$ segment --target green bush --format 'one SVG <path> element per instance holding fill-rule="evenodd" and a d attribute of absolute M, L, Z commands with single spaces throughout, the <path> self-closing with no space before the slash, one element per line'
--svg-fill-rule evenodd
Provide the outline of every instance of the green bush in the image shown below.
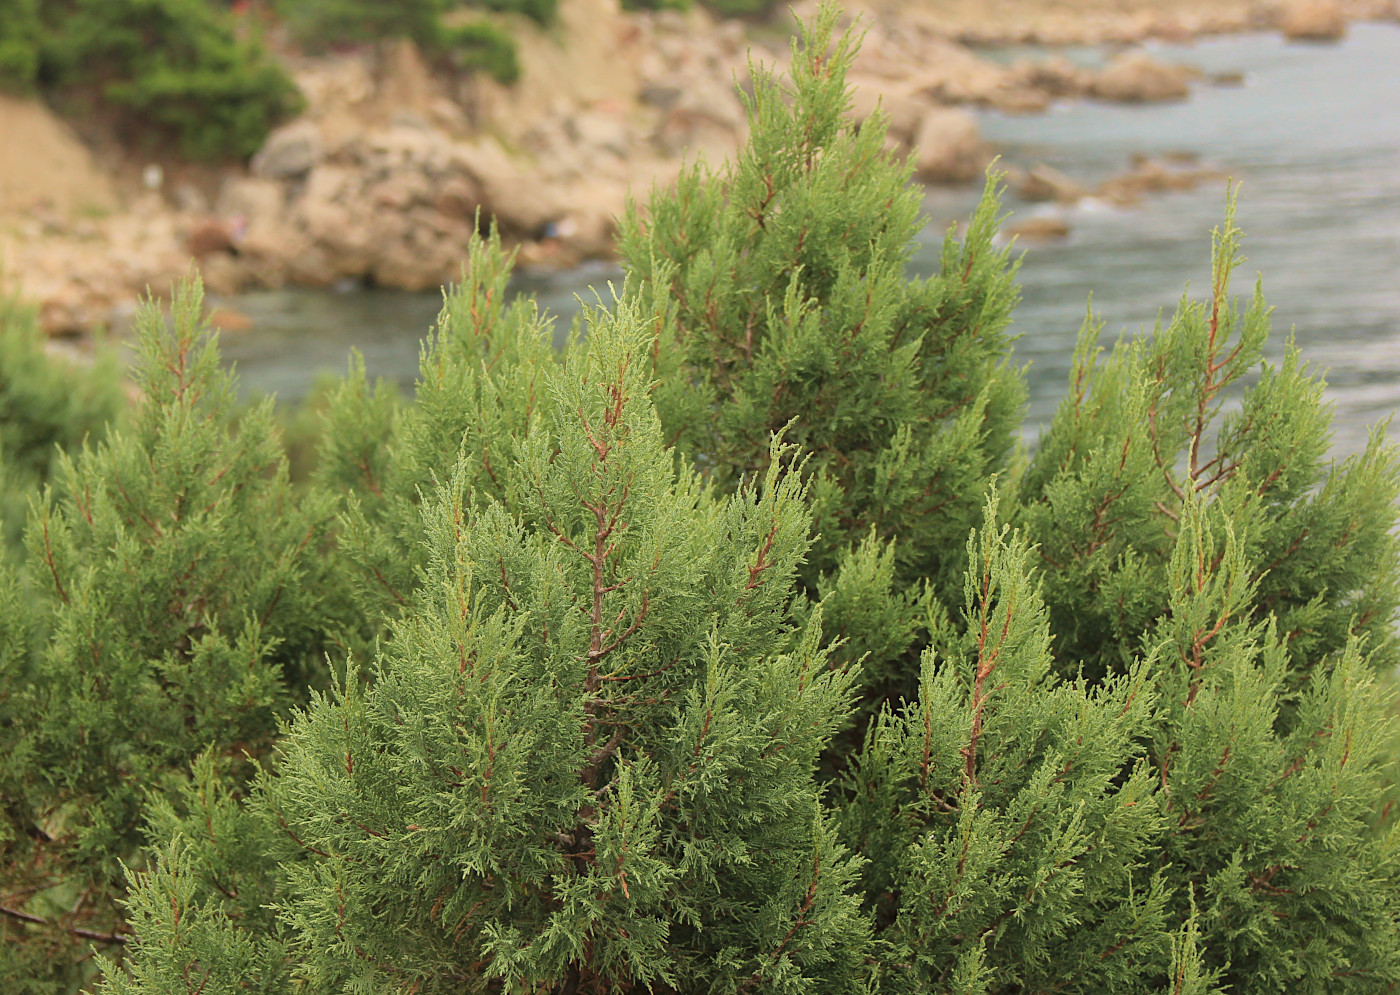
<path fill-rule="evenodd" d="M 47 356 L 35 313 L 9 294 L 0 294 L 0 547 L 17 545 L 23 527 L 30 494 L 51 479 L 61 452 L 75 453 L 85 441 L 96 443 L 124 410 L 120 376 L 113 353 L 101 351 L 92 366 L 79 366 Z"/>
<path fill-rule="evenodd" d="M 305 47 L 316 52 L 342 45 L 365 44 L 392 38 L 411 38 L 428 56 L 461 71 L 483 70 L 501 83 L 513 83 L 520 77 L 515 44 L 508 32 L 486 21 L 447 25 L 441 16 L 449 5 L 441 0 L 402 0 L 393 4 L 370 0 L 279 0 L 277 9 L 293 36 Z M 554 14 L 554 0 L 496 0 L 482 5 L 494 10 L 518 10 L 543 24 L 551 22 Z"/>
<path fill-rule="evenodd" d="M 515 44 L 508 33 L 494 25 L 485 21 L 463 24 L 443 29 L 439 43 L 445 56 L 455 68 L 462 70 L 483 70 L 498 82 L 509 85 L 519 80 L 520 70 Z"/>
<path fill-rule="evenodd" d="M 331 523 L 327 501 L 314 497 L 294 501 L 268 403 L 231 426 L 233 386 L 199 321 L 203 301 L 197 284 L 176 294 L 172 331 L 154 303 L 141 310 L 138 378 L 144 398 L 130 418 L 99 443 L 59 456 L 50 487 L 33 496 L 26 537 L 25 584 L 0 572 L 0 632 L 6 643 L 0 660 L 0 895 L 5 898 L 5 942 L 0 945 L 0 989 L 23 993 L 62 990 L 91 974 L 88 940 L 113 948 L 125 938 L 119 908 L 125 863 L 139 862 L 143 806 L 180 788 L 194 759 L 208 748 L 237 770 L 267 752 L 285 709 L 326 677 L 325 651 L 340 641 L 334 599 L 339 586 L 327 572 L 322 545 Z"/>
<path fill-rule="evenodd" d="M 277 0 L 276 11 L 296 40 L 308 49 L 321 50 L 341 45 L 372 43 L 388 38 L 407 37 L 426 47 L 436 46 L 440 35 L 440 16 L 445 6 L 444 0 L 311 0 Z"/>
<path fill-rule="evenodd" d="M 1228 207 L 1205 302 L 1185 299 L 1169 325 L 1100 356 L 1088 323 L 1065 404 L 1029 459 L 1008 454 L 1020 387 L 1006 335 L 1015 264 L 994 246 L 995 190 L 928 282 L 902 275 L 919 210 L 905 167 L 884 153 L 883 120 L 844 124 L 844 74 L 855 51 L 826 9 L 794 52 L 792 86 L 757 75 L 748 148 L 719 175 L 694 169 L 626 221 L 629 278 L 617 298 L 588 309 L 561 357 L 533 301 L 505 299 L 511 261 L 495 239 L 479 240 L 427 343 L 411 402 L 368 383 L 361 364 L 325 398 L 319 465 L 309 486 L 292 488 L 261 411 L 231 431 L 222 380 L 183 310 L 171 337 L 147 317 L 141 373 L 149 396 L 134 426 L 62 463 L 51 495 L 36 497 L 21 571 L 0 564 L 0 880 L 10 991 L 52 991 L 82 979 L 84 949 L 96 942 L 113 995 L 376 992 L 608 995 L 1018 993 L 1367 994 L 1400 987 L 1400 728 L 1394 691 L 1399 455 L 1380 435 L 1361 456 L 1329 462 L 1322 388 L 1289 347 L 1278 365 L 1265 361 L 1268 307 L 1231 296 L 1241 237 Z M 338 678 L 311 692 L 326 650 Z M 1230 384 L 1251 384 L 1235 409 L 1220 403 Z"/>
<path fill-rule="evenodd" d="M 558 0 L 469 0 L 464 6 L 474 7 L 478 6 L 491 11 L 522 14 L 541 25 L 549 25 L 553 23 L 557 12 Z"/>
<path fill-rule="evenodd" d="M 42 26 L 39 16 L 39 0 L 0 0 L 0 89 L 24 94 L 32 91 L 39 72 Z"/>
<path fill-rule="evenodd" d="M 42 7 L 47 31 L 40 77 L 47 86 L 73 95 L 93 94 L 125 112 L 131 122 L 145 127 L 187 156 L 207 159 L 248 157 L 260 147 L 271 128 L 300 109 L 302 98 L 290 78 L 254 40 L 237 36 L 229 13 L 203 0 L 53 0 Z"/>
<path fill-rule="evenodd" d="M 705 4 L 715 13 L 722 17 L 747 18 L 756 18 L 770 13 L 776 6 L 774 0 L 704 0 Z"/>

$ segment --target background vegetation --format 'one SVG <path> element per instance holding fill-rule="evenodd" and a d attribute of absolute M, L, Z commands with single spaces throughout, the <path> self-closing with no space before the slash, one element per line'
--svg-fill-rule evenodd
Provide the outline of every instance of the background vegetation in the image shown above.
<path fill-rule="evenodd" d="M 1015 259 L 998 246 L 996 183 L 927 282 L 903 275 L 922 195 L 885 147 L 883 118 L 848 124 L 845 74 L 855 51 L 828 8 L 794 49 L 791 79 L 756 73 L 747 148 L 718 171 L 698 163 L 623 219 L 626 285 L 586 312 L 562 352 L 533 300 L 507 298 L 512 259 L 495 238 L 479 239 L 423 350 L 411 400 L 371 383 L 359 361 L 323 398 L 315 473 L 295 484 L 269 406 L 238 412 L 194 283 L 141 314 L 136 404 L 85 446 L 74 444 L 110 407 L 68 409 L 66 382 L 22 335 L 1 353 L 0 406 L 34 389 L 0 456 L 27 491 L 23 548 L 0 563 L 0 981 L 23 993 L 513 992 L 609 995 L 740 993 L 1378 993 L 1400 984 L 1400 831 L 1395 814 L 1399 455 L 1380 431 L 1362 454 L 1331 460 L 1322 382 L 1290 347 L 1268 361 L 1269 312 L 1260 287 L 1241 300 L 1231 290 L 1243 243 L 1230 206 L 1211 243 L 1211 282 L 1152 333 L 1102 350 L 1093 316 L 1085 323 L 1065 401 L 1031 454 L 1014 443 L 1023 397 L 1012 350 Z"/>

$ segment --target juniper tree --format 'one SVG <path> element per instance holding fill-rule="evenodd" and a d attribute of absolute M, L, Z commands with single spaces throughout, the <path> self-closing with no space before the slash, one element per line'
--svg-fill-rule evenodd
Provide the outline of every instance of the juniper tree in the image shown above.
<path fill-rule="evenodd" d="M 1198 501 L 1183 514 L 1168 573 L 1168 617 L 1144 638 L 1144 654 L 1126 673 L 1095 682 L 1056 676 L 1047 610 L 1039 595 L 1035 552 L 1022 534 L 997 526 L 992 502 L 987 524 L 970 543 L 964 630 L 934 637 L 943 651 L 926 650 L 918 698 L 876 719 L 847 775 L 841 817 L 844 840 L 869 859 L 862 886 L 876 928 L 883 990 L 1143 992 L 1374 992 L 1400 981 L 1400 877 L 1393 820 L 1372 828 L 1395 777 L 1393 700 L 1353 643 L 1300 695 L 1289 694 L 1287 648 L 1271 623 L 1250 622 L 1242 549 L 1228 523 Z M 1192 652 L 1201 654 L 1196 669 L 1179 663 Z"/>
<path fill-rule="evenodd" d="M 963 626 L 924 652 L 918 697 L 876 718 L 845 779 L 844 836 L 870 859 L 863 882 L 868 908 L 881 932 L 883 991 L 1013 992 L 1028 991 L 1134 992 L 1150 990 L 1143 975 L 1158 967 L 1176 924 L 1167 917 L 1168 886 L 1153 849 L 1164 822 L 1153 801 L 1154 779 L 1140 742 L 1149 732 L 1155 694 L 1146 667 L 1096 686 L 1054 675 L 1049 620 L 1035 580 L 1034 552 L 1024 536 L 998 523 L 995 498 L 987 504 L 985 525 L 967 543 Z"/>
<path fill-rule="evenodd" d="M 802 481 L 771 464 L 763 483 L 720 497 L 689 470 L 677 470 L 647 396 L 646 323 L 625 305 L 612 315 L 594 315 L 587 342 L 542 384 L 540 415 L 494 466 L 504 494 L 474 499 L 469 490 L 482 457 L 469 449 L 423 508 L 424 584 L 418 600 L 397 620 L 369 687 L 351 682 L 314 702 L 287 730 L 279 758 L 240 817 L 281 834 L 284 857 L 273 901 L 282 928 L 253 929 L 230 909 L 237 903 L 198 875 L 215 835 L 193 817 L 137 891 L 134 922 L 143 939 L 133 979 L 113 978 L 112 993 L 166 992 L 190 981 L 206 992 L 258 990 L 593 992 L 841 992 L 858 990 L 866 930 L 849 888 L 858 862 L 838 845 L 814 775 L 815 759 L 847 712 L 852 676 L 829 667 L 817 614 L 793 620 L 794 579 L 810 539 Z"/>
<path fill-rule="evenodd" d="M 1394 821 L 1381 806 L 1396 780 L 1394 701 L 1375 669 L 1391 666 L 1394 456 L 1378 438 L 1363 455 L 1322 473 L 1326 423 L 1319 384 L 1305 374 L 1291 346 L 1280 370 L 1264 367 L 1234 413 L 1219 420 L 1222 389 L 1260 361 L 1268 313 L 1258 292 L 1237 326 L 1228 291 L 1239 235 L 1229 219 L 1217 238 L 1211 304 L 1185 304 L 1170 328 L 1119 349 L 1103 370 L 1093 369 L 1086 335 L 1067 399 L 1010 507 L 1025 531 L 995 530 L 995 499 L 985 528 L 969 547 L 965 624 L 934 632 L 917 698 L 875 722 L 847 777 L 842 822 L 849 844 L 872 858 L 863 880 L 890 990 L 1176 992 L 1192 973 L 1200 990 L 1243 992 L 1373 992 L 1400 982 L 1400 878 Z M 1202 439 L 1221 420 L 1213 451 Z M 1315 531 L 1326 549 L 1308 549 Z"/>
<path fill-rule="evenodd" d="M 1098 359 L 1099 326 L 1090 315 L 1079 338 L 1069 391 L 1021 481 L 1019 520 L 1039 546 L 1059 656 L 1067 669 L 1083 665 L 1091 675 L 1119 670 L 1140 650 L 1142 634 L 1166 611 L 1166 573 L 1181 515 L 1197 497 L 1219 507 L 1244 546 L 1247 579 L 1258 589 L 1246 609 L 1256 620 L 1275 615 L 1298 680 L 1318 661 L 1343 649 L 1353 636 L 1365 637 L 1387 666 L 1396 662 L 1390 630 L 1400 598 L 1395 527 L 1400 468 L 1382 430 L 1374 433 L 1365 451 L 1336 463 L 1329 455 L 1329 415 L 1322 378 L 1311 373 L 1290 340 L 1278 365 L 1263 359 L 1270 314 L 1258 285 L 1244 307 L 1229 296 L 1230 278 L 1242 260 L 1231 202 L 1223 229 L 1215 235 L 1209 298 L 1203 303 L 1184 297 L 1172 320 L 1149 336 L 1119 343 L 1106 359 Z"/>
<path fill-rule="evenodd" d="M 956 603 L 962 570 L 961 545 L 977 520 L 989 476 L 1006 467 L 1025 394 L 1021 373 L 1010 365 L 1007 327 L 1017 291 L 1007 250 L 993 247 L 999 201 L 991 182 L 960 243 L 949 230 L 938 274 L 911 280 L 905 272 L 917 235 L 926 222 L 910 165 L 886 151 L 886 117 L 878 112 L 857 127 L 844 119 L 850 104 L 845 78 L 858 44 L 851 34 L 832 42 L 837 8 L 828 5 L 794 42 L 790 82 L 752 65 L 753 95 L 746 97 L 750 137 L 733 162 L 715 173 L 699 161 L 683 171 L 673 190 L 657 188 L 646 207 L 630 206 L 618 241 L 635 296 L 656 318 L 657 405 L 667 437 L 723 488 L 764 471 L 770 435 L 781 428 L 810 460 L 817 539 L 801 576 L 809 591 L 831 593 L 837 567 L 863 542 L 864 573 L 882 552 L 899 590 L 928 581 L 947 603 Z M 886 627 L 849 633 L 866 651 L 865 638 L 889 635 Z"/>
<path fill-rule="evenodd" d="M 121 382 L 110 353 L 99 353 L 92 366 L 80 366 L 47 356 L 35 312 L 7 293 L 0 290 L 0 543 L 18 548 L 22 534 L 29 491 L 47 481 L 58 449 L 76 450 L 86 437 L 96 440 L 122 412 Z"/>
<path fill-rule="evenodd" d="M 550 321 L 529 298 L 507 299 L 507 287 L 513 267 L 513 254 L 504 251 L 494 230 L 488 238 L 472 240 L 461 283 L 448 290 L 434 331 L 421 347 L 420 372 L 412 403 L 400 409 L 384 385 L 370 385 L 361 361 L 352 363 L 349 377 L 331 393 L 318 455 L 317 483 L 345 506 L 338 546 L 358 581 L 362 610 L 376 618 L 390 618 L 413 600 L 424 561 L 419 501 L 454 465 L 460 452 L 468 462 L 460 471 L 471 501 L 504 498 L 502 471 L 509 463 L 515 439 L 525 436 L 543 399 L 544 374 L 556 364 Z"/>
<path fill-rule="evenodd" d="M 114 904 L 124 879 L 120 864 L 139 855 L 143 798 L 175 790 L 188 776 L 189 762 L 209 745 L 232 759 L 265 751 L 276 731 L 276 717 L 313 680 L 324 680 L 331 579 L 322 575 L 318 554 L 330 517 L 313 502 L 293 501 L 269 402 L 232 425 L 233 383 L 200 325 L 201 293 L 197 283 L 176 292 L 172 332 L 154 302 L 142 307 L 136 380 L 144 397 L 129 421 L 99 444 L 59 457 L 51 488 L 32 500 L 26 537 L 30 591 L 0 596 L 6 647 L 0 657 L 6 751 L 0 758 L 5 797 L 0 879 L 5 943 L 0 948 L 0 972 L 6 991 L 53 991 L 91 972 L 89 943 L 120 944 L 127 932 Z"/>

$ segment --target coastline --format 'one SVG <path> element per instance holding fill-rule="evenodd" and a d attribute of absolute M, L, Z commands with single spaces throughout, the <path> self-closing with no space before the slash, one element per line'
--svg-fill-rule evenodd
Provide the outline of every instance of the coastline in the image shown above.
<path fill-rule="evenodd" d="M 212 292 L 284 286 L 332 286 L 346 281 L 418 290 L 455 278 L 477 211 L 495 214 L 526 268 L 564 268 L 611 252 L 612 219 L 632 196 L 673 179 L 687 155 L 719 163 L 745 139 L 742 106 L 732 84 L 747 78 L 747 52 L 763 63 L 783 67 L 782 31 L 715 21 L 702 11 L 628 14 L 612 0 L 565 0 L 556 32 L 521 30 L 524 82 L 510 91 L 484 80 L 446 81 L 429 73 L 410 45 L 292 63 L 309 103 L 306 115 L 276 132 L 248 169 L 195 171 L 106 152 L 84 165 L 76 138 L 62 147 L 70 189 L 45 205 L 0 200 L 0 259 L 5 277 L 38 306 L 46 333 L 71 336 L 120 321 L 147 287 L 159 293 L 197 262 Z M 851 9 L 865 31 L 864 47 L 851 75 L 857 118 L 883 106 L 896 148 L 913 154 L 918 178 L 932 184 L 974 181 L 993 154 L 968 107 L 1035 114 L 1062 100 L 1172 100 L 1185 98 L 1192 74 L 1135 51 L 1141 43 L 1252 30 L 1279 30 L 1292 7 L 1255 3 L 1048 2 L 1044 0 L 927 0 Z M 1075 45 L 1125 51 L 1094 72 L 1052 55 L 998 61 L 978 47 Z M 1343 20 L 1394 18 L 1400 8 L 1393 0 L 1311 5 Z M 1157 171 L 1133 196 L 1183 183 L 1181 170 Z"/>

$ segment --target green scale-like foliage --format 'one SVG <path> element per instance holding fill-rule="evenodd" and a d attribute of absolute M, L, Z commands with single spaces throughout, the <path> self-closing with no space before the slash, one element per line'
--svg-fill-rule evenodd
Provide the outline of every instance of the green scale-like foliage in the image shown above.
<path fill-rule="evenodd" d="M 422 543 L 420 504 L 424 495 L 455 471 L 466 501 L 474 507 L 489 499 L 505 499 L 505 474 L 516 455 L 517 440 L 526 437 L 545 399 L 545 376 L 559 361 L 552 347 L 552 320 L 542 315 L 531 298 L 506 299 L 513 261 L 495 237 L 472 241 L 462 283 L 448 291 L 435 329 L 421 348 L 419 377 L 412 404 L 400 407 L 384 384 L 370 385 L 358 357 L 352 364 L 349 377 L 329 395 L 316 483 L 346 505 L 339 547 L 358 583 L 364 613 L 374 619 L 391 618 L 414 600 L 428 552 Z"/>
<path fill-rule="evenodd" d="M 882 932 L 883 990 L 973 992 L 1059 991 L 1098 992 L 1148 991 L 1153 971 L 1164 977 L 1172 959 L 1167 885 L 1152 848 L 1164 822 L 1153 801 L 1154 781 L 1139 740 L 1149 732 L 1155 696 L 1145 667 L 1098 687 L 1054 677 L 1048 619 L 1034 576 L 1034 555 L 1024 536 L 998 525 L 993 501 L 983 528 L 969 541 L 963 635 L 948 638 L 941 653 L 925 650 L 919 696 L 897 712 L 886 711 L 874 722 L 846 780 L 848 800 L 841 819 L 846 838 L 870 858 L 864 883 L 868 906 Z"/>
<path fill-rule="evenodd" d="M 275 904 L 281 927 L 250 929 L 209 881 L 190 887 L 191 872 L 218 865 L 198 813 L 144 884 L 134 912 L 144 944 L 135 982 L 115 981 L 113 992 L 168 992 L 196 962 L 211 991 L 235 991 L 246 979 L 219 966 L 257 966 L 259 990 L 384 992 L 856 992 L 866 931 L 849 888 L 858 865 L 839 845 L 819 802 L 814 762 L 848 709 L 851 676 L 828 668 L 816 614 L 799 623 L 789 613 L 810 524 L 798 476 L 771 469 L 764 485 L 719 498 L 690 471 L 677 471 L 647 397 L 645 323 L 625 307 L 591 325 L 588 343 L 542 384 L 541 415 L 497 467 L 506 497 L 470 501 L 471 450 L 422 510 L 425 587 L 399 620 L 370 687 L 351 684 L 316 702 L 289 727 L 274 776 L 265 777 L 242 818 L 282 829 L 301 854 L 283 863 Z"/>
<path fill-rule="evenodd" d="M 815 592 L 855 546 L 873 535 L 881 544 L 898 536 L 893 552 L 898 584 L 929 581 L 948 603 L 956 603 L 962 567 L 961 546 L 977 520 L 989 475 L 1006 467 L 1025 392 L 1020 372 L 1009 365 L 1007 324 L 1017 293 L 1007 252 L 992 245 L 998 205 L 990 188 L 961 243 L 948 233 L 939 274 L 927 280 L 908 279 L 904 271 L 921 226 L 921 191 L 910 182 L 911 168 L 885 151 L 885 118 L 875 114 L 858 128 L 848 123 L 845 76 L 856 48 L 851 37 L 832 43 L 833 7 L 794 45 L 790 89 L 761 67 L 752 67 L 753 95 L 747 98 L 750 136 L 734 162 L 715 174 L 700 162 L 683 171 L 674 190 L 657 191 L 645 209 L 633 206 L 623 221 L 620 248 L 633 279 L 630 290 L 656 318 L 657 405 L 667 436 L 723 488 L 764 472 L 770 435 L 780 429 L 811 461 L 816 538 L 802 581 Z"/>
<path fill-rule="evenodd" d="M 0 781 L 6 788 L 2 894 L 21 916 L 7 916 L 0 968 L 8 992 L 28 976 L 42 992 L 45 977 L 61 978 L 95 935 L 125 932 L 112 904 L 123 879 L 120 863 L 139 854 L 143 802 L 186 781 L 191 760 L 208 746 L 233 759 L 266 751 L 276 731 L 276 717 L 310 681 L 323 681 L 334 581 L 322 574 L 321 547 L 331 520 L 326 502 L 294 501 L 268 403 L 231 425 L 233 384 L 200 326 L 201 294 L 197 284 L 176 293 L 172 332 L 154 303 L 141 311 L 137 380 L 144 397 L 129 421 L 100 444 L 60 458 L 51 488 L 33 502 L 27 534 L 29 595 L 0 594 L 6 644 L 0 677 L 8 752 L 0 758 Z"/>
<path fill-rule="evenodd" d="M 1143 642 L 1159 688 L 1159 709 L 1147 752 L 1158 777 L 1157 803 L 1166 829 L 1153 847 L 1176 885 L 1173 904 L 1180 915 L 1194 889 L 1207 961 L 1236 992 L 1373 992 L 1400 983 L 1400 870 L 1395 819 L 1384 819 L 1379 805 L 1396 781 L 1394 696 L 1375 671 L 1385 652 L 1364 653 L 1360 636 L 1314 664 L 1300 683 L 1288 638 L 1274 618 L 1256 622 L 1250 610 L 1260 597 L 1247 554 L 1252 545 L 1220 504 L 1197 499 L 1184 506 L 1167 571 L 1167 614 Z"/>
<path fill-rule="evenodd" d="M 1168 565 L 1183 509 L 1198 497 L 1219 506 L 1244 545 L 1241 582 L 1254 593 L 1237 607 L 1257 620 L 1275 616 L 1298 682 L 1316 661 L 1341 650 L 1354 635 L 1366 637 L 1381 664 L 1397 663 L 1390 632 L 1399 602 L 1395 500 L 1400 491 L 1400 465 L 1383 432 L 1375 432 L 1366 450 L 1339 463 L 1328 457 L 1330 420 L 1320 377 L 1310 374 L 1291 342 L 1277 366 L 1262 358 L 1270 316 L 1259 287 L 1243 309 L 1229 295 L 1230 276 L 1241 260 L 1232 206 L 1224 230 L 1217 234 L 1208 301 L 1183 300 L 1172 321 L 1150 336 L 1119 343 L 1106 360 L 1096 358 L 1097 327 L 1091 317 L 1080 337 L 1069 391 L 1020 484 L 1019 519 L 1039 547 L 1060 661 L 1095 676 L 1120 670 L 1142 649 L 1142 635 L 1166 612 Z"/>
<path fill-rule="evenodd" d="M 625 224 L 631 276 L 620 301 L 585 312 L 586 340 L 554 355 L 547 323 L 528 302 L 506 303 L 509 258 L 482 242 L 423 352 L 416 396 L 403 406 L 355 369 L 329 403 L 320 468 L 299 515 L 338 505 L 337 547 L 301 577 L 305 597 L 355 585 L 359 610 L 343 680 L 294 715 L 250 787 L 235 743 L 182 744 L 144 807 L 153 850 L 135 857 L 127 927 L 135 954 L 106 983 L 112 993 L 506 992 L 532 995 L 730 993 L 1375 993 L 1400 986 L 1400 838 L 1388 803 L 1397 793 L 1394 667 L 1396 457 L 1379 432 L 1364 454 L 1330 463 L 1322 388 L 1290 347 L 1280 364 L 1265 363 L 1268 308 L 1229 297 L 1239 235 L 1228 222 L 1218 239 L 1208 302 L 1185 301 L 1169 325 L 1098 359 L 1092 320 L 1081 340 L 1069 397 L 1025 468 L 1007 462 L 1021 382 L 1006 355 L 1005 321 L 1014 292 L 990 197 L 929 282 L 903 279 L 918 200 L 870 127 L 841 124 L 848 42 L 832 45 L 827 11 L 797 48 L 792 93 L 759 74 L 749 147 L 719 176 L 697 168 Z M 28 591 L 0 564 L 0 741 L 10 881 L 37 844 L 24 827 L 66 830 L 79 802 L 108 819 L 98 779 L 38 820 L 29 817 L 37 758 L 72 727 L 77 705 L 58 704 L 53 736 L 34 732 L 50 644 L 82 648 L 53 588 Z M 125 432 L 59 474 L 58 501 L 42 503 L 31 536 L 27 583 L 54 572 L 71 598 L 144 534 L 138 515 L 118 534 L 85 540 L 86 480 L 105 502 L 162 487 L 182 463 L 147 463 L 158 480 L 131 487 L 141 461 L 103 457 L 101 478 L 77 470 L 130 443 Z M 240 580 L 249 552 L 208 551 L 241 558 L 219 619 L 260 619 L 265 588 Z M 291 625 L 259 637 L 288 666 L 301 637 Z M 140 619 L 151 604 L 103 587 L 104 603 Z M 108 761 L 137 720 L 92 735 Z M 52 893 L 24 908 L 56 916 L 77 899 Z M 276 471 L 250 479 L 245 491 L 283 487 Z M 241 717 L 226 696 L 220 736 Z M 118 763 L 112 796 L 133 797 Z M 232 646 L 246 629 L 209 626 Z M 15 608 L 43 594 L 45 613 Z"/>
<path fill-rule="evenodd" d="M 47 356 L 35 312 L 0 290 L 0 545 L 16 549 L 20 544 L 30 491 L 49 480 L 60 449 L 73 452 L 87 439 L 96 440 L 123 411 L 120 377 L 110 352 L 101 352 L 90 366 Z"/>

